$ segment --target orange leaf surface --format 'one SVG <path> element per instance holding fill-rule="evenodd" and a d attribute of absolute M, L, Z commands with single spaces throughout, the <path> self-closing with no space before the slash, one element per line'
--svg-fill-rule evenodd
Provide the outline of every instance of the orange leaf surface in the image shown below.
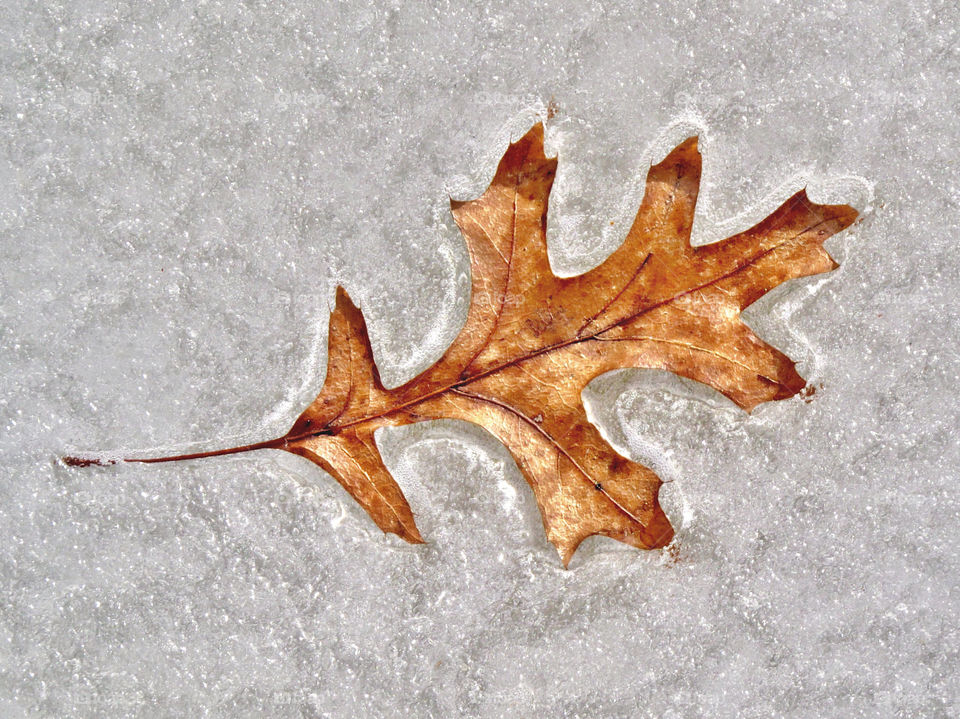
<path fill-rule="evenodd" d="M 624 242 L 600 267 L 570 279 L 554 276 L 547 256 L 546 210 L 558 160 L 544 156 L 542 125 L 538 124 L 507 150 L 488 189 L 478 199 L 452 203 L 452 212 L 469 249 L 472 277 L 471 303 L 465 325 L 440 361 L 399 388 L 385 389 L 375 365 L 363 315 L 340 287 L 330 321 L 327 376 L 321 392 L 284 437 L 248 446 L 173 457 L 123 460 L 145 462 L 180 460 L 266 448 L 287 450 L 320 465 L 354 497 L 381 529 L 415 543 L 422 541 L 409 505 L 381 459 L 373 434 L 377 428 L 442 418 L 464 419 L 484 427 L 507 447 L 536 496 L 546 533 L 566 566 L 583 538 L 602 534 L 642 549 L 667 545 L 674 533 L 657 500 L 661 481 L 652 470 L 615 452 L 588 420 L 580 395 L 590 381 L 605 372 L 629 367 L 662 369 L 708 384 L 745 409 L 797 394 L 806 385 L 789 358 L 757 337 L 740 319 L 741 310 L 786 280 L 833 270 L 837 265 L 823 248 L 824 240 L 850 225 L 858 215 L 850 206 L 812 204 L 802 190 L 756 226 L 720 242 L 694 248 L 689 241 L 700 180 L 701 160 L 695 137 L 685 141 L 649 171 L 644 199 Z M 64 458 L 68 464 L 100 464 L 98 460 Z"/>

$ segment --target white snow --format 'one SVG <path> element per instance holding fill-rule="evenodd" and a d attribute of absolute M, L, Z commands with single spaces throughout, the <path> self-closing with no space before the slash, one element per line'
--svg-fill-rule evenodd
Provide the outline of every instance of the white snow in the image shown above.
<path fill-rule="evenodd" d="M 126 2 L 5 3 L 0 20 L 0 364 L 0 716 L 217 717 L 949 717 L 958 715 L 958 463 L 960 236 L 960 13 L 955 3 L 675 3 L 551 2 L 448 4 L 227 3 L 214 0 L 126 4 Z M 552 98 L 560 110 L 547 124 L 547 145 L 561 157 L 548 232 L 552 262 L 563 275 L 593 267 L 620 243 L 638 204 L 646 168 L 688 132 L 700 132 L 706 164 L 695 241 L 713 241 L 758 219 L 805 184 L 819 201 L 848 201 L 865 211 L 861 225 L 828 243 L 842 270 L 775 290 L 746 314 L 755 331 L 796 359 L 819 388 L 809 404 L 796 398 L 744 413 L 709 389 L 654 372 L 618 372 L 590 386 L 590 411 L 611 441 L 665 474 L 664 503 L 680 531 L 667 552 L 642 553 L 605 539 L 587 540 L 566 572 L 546 539 L 532 494 L 505 449 L 482 430 L 452 421 L 383 431 L 377 436 L 386 462 L 404 489 L 428 544 L 414 548 L 381 533 L 330 477 L 300 458 L 270 451 L 182 464 L 73 469 L 55 462 L 64 453 L 212 448 L 270 438 L 286 430 L 323 381 L 327 313 L 337 282 L 363 307 L 384 381 L 398 385 L 439 357 L 466 318 L 469 264 L 447 204 L 482 192 L 506 144 L 545 114 Z"/>

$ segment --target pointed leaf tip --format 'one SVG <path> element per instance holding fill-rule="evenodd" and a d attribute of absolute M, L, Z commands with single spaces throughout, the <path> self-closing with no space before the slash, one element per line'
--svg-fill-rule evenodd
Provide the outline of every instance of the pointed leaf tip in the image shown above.
<path fill-rule="evenodd" d="M 335 293 L 335 308 L 351 309 L 355 310 L 358 309 L 356 305 L 352 300 L 346 289 L 341 285 L 337 285 Z"/>
<path fill-rule="evenodd" d="M 423 544 L 427 544 L 420 534 L 418 529 L 415 526 L 411 528 L 405 528 L 401 531 L 397 531 L 396 534 L 409 543 L 414 545 Z"/>
<path fill-rule="evenodd" d="M 699 137 L 695 135 L 687 138 L 671 150 L 660 163 L 656 163 L 655 167 L 659 167 L 673 165 L 680 163 L 699 165 L 701 162 L 701 154 L 699 150 Z"/>
<path fill-rule="evenodd" d="M 531 127 L 525 134 L 522 139 L 528 139 L 534 142 L 538 142 L 542 147 L 545 133 L 543 122 L 538 120 Z"/>
<path fill-rule="evenodd" d="M 510 144 L 500 164 L 499 168 L 505 168 L 531 161 L 547 160 L 544 151 L 544 127 L 541 122 L 537 122 L 521 137 Z"/>
<path fill-rule="evenodd" d="M 556 546 L 563 568 L 567 570 L 572 559 L 580 543 L 572 546 Z"/>

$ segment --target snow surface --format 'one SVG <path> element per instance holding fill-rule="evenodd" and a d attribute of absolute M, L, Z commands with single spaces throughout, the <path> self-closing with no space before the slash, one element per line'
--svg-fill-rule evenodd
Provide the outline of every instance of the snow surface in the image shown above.
<path fill-rule="evenodd" d="M 177 2 L 5 2 L 0 13 L 0 232 L 0 717 L 193 717 L 954 717 L 958 709 L 958 406 L 960 12 L 956 3 L 609 3 L 345 4 Z M 548 239 L 556 270 L 569 274 L 594 266 L 619 244 L 637 205 L 645 168 L 691 131 L 701 135 L 706 167 L 695 241 L 709 242 L 750 224 L 806 183 L 814 200 L 848 201 L 865 211 L 863 224 L 828 243 L 844 266 L 830 277 L 790 283 L 749 310 L 756 331 L 798 360 L 818 393 L 744 413 L 711 391 L 660 373 L 624 371 L 597 380 L 586 393 L 592 415 L 615 444 L 665 475 L 664 504 L 680 531 L 670 551 L 642 553 L 601 538 L 588 540 L 565 572 L 545 539 L 531 494 L 506 450 L 478 428 L 449 421 L 381 432 L 382 452 L 406 493 L 429 545 L 414 548 L 381 533 L 328 476 L 299 458 L 272 451 L 182 464 L 77 470 L 57 464 L 63 452 L 188 450 L 261 440 L 283 432 L 318 389 L 324 373 L 327 313 L 339 281 L 365 311 L 383 376 L 392 386 L 437 359 L 466 316 L 467 254 L 447 211 L 448 194 L 463 200 L 483 190 L 507 142 L 544 114 L 552 98 L 560 110 L 547 126 L 548 147 L 561 155 Z"/>

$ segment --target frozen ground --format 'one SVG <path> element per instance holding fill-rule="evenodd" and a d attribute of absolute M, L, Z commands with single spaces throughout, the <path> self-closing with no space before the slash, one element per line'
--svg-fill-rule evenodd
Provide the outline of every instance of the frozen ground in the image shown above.
<path fill-rule="evenodd" d="M 293 717 L 950 717 L 958 715 L 958 390 L 960 15 L 956 3 L 755 3 L 737 12 L 719 4 L 479 3 L 472 9 L 282 3 L 5 2 L 0 14 L 2 61 L 0 253 L 0 716 Z M 432 362 L 455 335 L 466 309 L 466 252 L 447 214 L 447 199 L 481 192 L 510 136 L 525 130 L 553 97 L 560 113 L 548 123 L 548 143 L 562 162 L 551 210 L 550 248 L 556 268 L 570 274 L 598 263 L 623 238 L 647 165 L 691 129 L 702 135 L 706 175 L 695 236 L 703 243 L 751 223 L 805 183 L 816 200 L 850 201 L 865 211 L 865 222 L 829 244 L 844 266 L 825 281 L 798 281 L 750 310 L 755 329 L 794 357 L 819 389 L 811 403 L 788 400 L 746 415 L 717 395 L 657 373 L 623 372 L 600 379 L 588 392 L 593 414 L 612 440 L 671 479 L 663 498 L 680 532 L 672 552 L 641 553 L 609 541 L 589 540 L 565 572 L 544 537 L 531 495 L 506 451 L 479 429 L 449 422 L 385 432 L 380 441 L 430 543 L 417 549 L 382 535 L 331 479 L 299 458 L 269 452 L 183 464 L 75 470 L 57 464 L 64 451 L 204 449 L 272 437 L 285 430 L 322 381 L 327 313 L 336 283 L 343 282 L 366 312 L 384 379 L 395 385 Z"/>

